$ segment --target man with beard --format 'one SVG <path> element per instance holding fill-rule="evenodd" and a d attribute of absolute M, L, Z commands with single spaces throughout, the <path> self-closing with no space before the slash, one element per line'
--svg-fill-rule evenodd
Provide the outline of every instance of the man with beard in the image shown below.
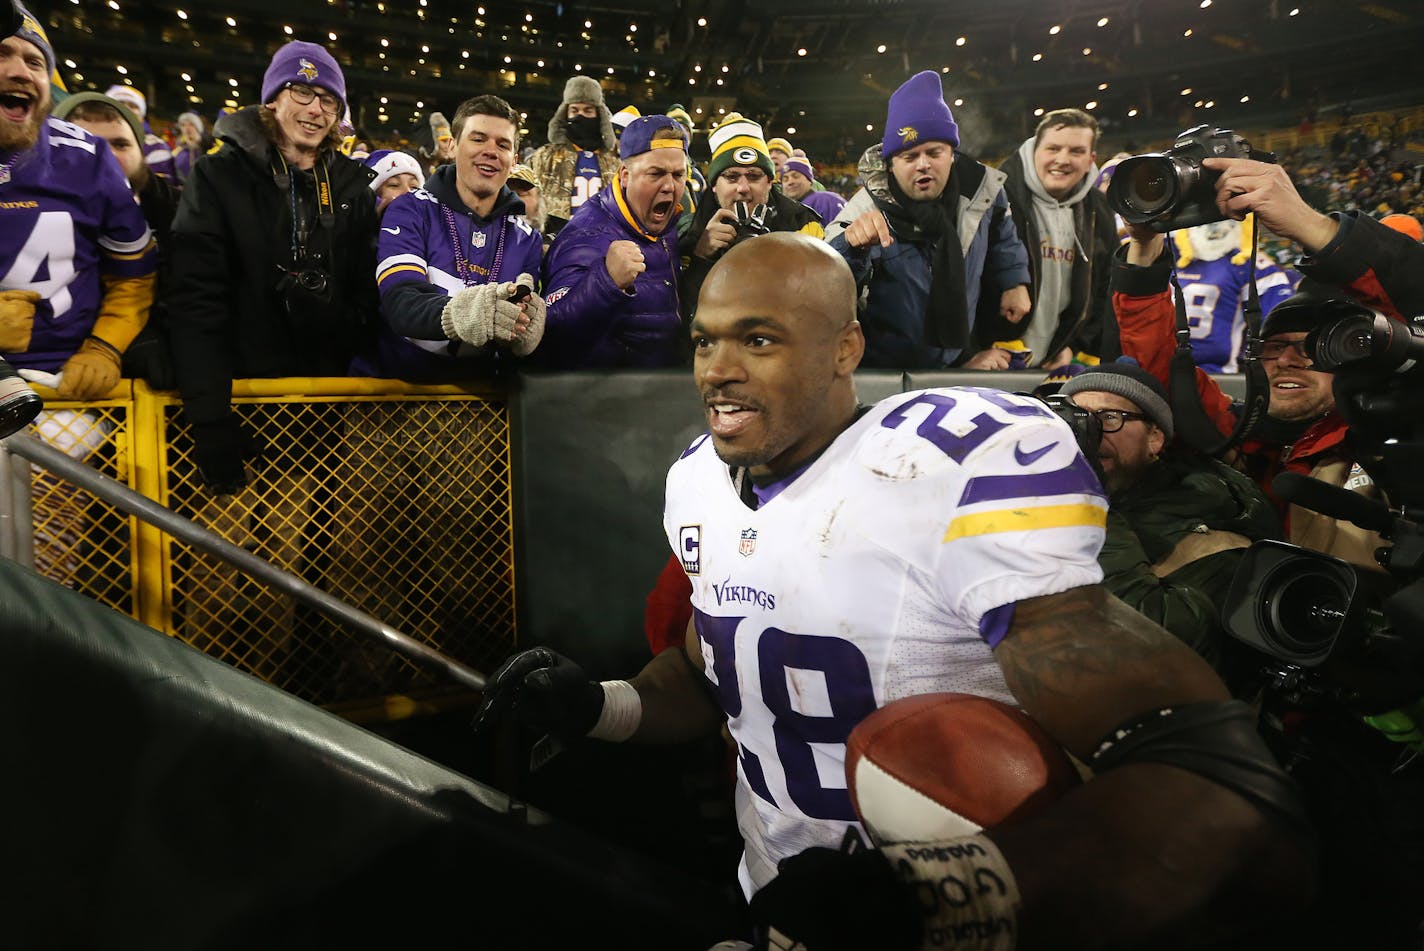
<path fill-rule="evenodd" d="M 374 172 L 339 152 L 341 136 L 336 125 L 345 108 L 346 85 L 340 68 L 323 47 L 296 40 L 278 49 L 264 74 L 259 103 L 221 119 L 216 129 L 220 147 L 198 160 L 186 185 L 173 225 L 172 282 L 166 303 L 175 368 L 194 442 L 194 457 L 205 485 L 215 495 L 230 494 L 247 483 L 244 462 L 255 450 L 231 410 L 232 379 L 347 375 L 353 357 L 368 347 L 378 320 L 374 277 L 377 216 L 369 186 Z"/>
<path fill-rule="evenodd" d="M 686 136 L 681 125 L 667 116 L 643 116 L 630 123 L 620 141 L 621 167 L 612 182 L 583 205 L 552 243 L 543 267 L 547 306 L 547 336 L 539 362 L 563 369 L 670 366 L 680 363 L 686 347 L 681 337 L 677 287 L 679 266 L 676 225 L 686 182 Z"/>
<path fill-rule="evenodd" d="M 1252 714 L 1187 647 L 1101 590 L 1097 557 L 1106 502 L 1067 425 L 1033 398 L 971 387 L 904 392 L 867 408 L 857 401 L 853 374 L 864 350 L 851 271 L 822 241 L 783 232 L 736 246 L 711 270 L 692 324 L 693 374 L 709 428 L 669 470 L 663 528 L 693 586 L 694 617 L 682 648 L 663 651 L 630 681 L 591 682 L 575 661 L 540 646 L 515 655 L 490 678 L 476 722 L 477 729 L 512 711 L 527 723 L 560 737 L 676 744 L 726 728 L 736 745 L 738 819 L 745 844 L 739 879 L 756 921 L 809 948 L 914 949 L 955 945 L 953 934 L 994 937 L 984 948 L 1151 947 L 1224 926 L 1267 928 L 1310 879 L 1295 791 L 1250 727 Z M 1095 777 L 1034 816 L 976 835 L 934 842 L 840 849 L 860 829 L 845 779 L 846 738 L 863 717 L 897 699 L 942 691 L 967 692 L 1019 704 L 1061 744 L 1093 767 Z"/>
<path fill-rule="evenodd" d="M 545 233 L 556 235 L 586 201 L 598 194 L 613 180 L 619 167 L 619 144 L 615 135 L 612 114 L 605 103 L 602 89 L 597 80 L 587 76 L 574 76 L 566 82 L 560 107 L 548 124 L 548 143 L 534 152 L 527 163 L 534 172 L 544 205 Z"/>
<path fill-rule="evenodd" d="M 1256 540 L 1281 537 L 1280 522 L 1268 500 L 1250 479 L 1225 464 L 1173 444 L 1174 422 L 1165 389 L 1145 369 L 1129 363 L 1119 362 L 1092 367 L 1070 378 L 1058 391 L 1097 418 L 1100 435 L 1098 445 L 1081 447 L 1096 460 L 1109 501 L 1105 540 L 1098 559 L 1104 573 L 1103 586 L 1115 596 L 1189 645 L 1226 677 L 1231 650 L 1218 613 L 1245 549 Z"/>
<path fill-rule="evenodd" d="M 382 219 L 378 244 L 377 284 L 381 294 L 384 325 L 378 339 L 379 367 L 368 375 L 396 377 L 421 384 L 486 378 L 512 357 L 527 357 L 539 343 L 544 329 L 544 305 L 535 285 L 541 258 L 541 236 L 524 220 L 524 203 L 506 184 L 518 150 L 518 113 L 502 98 L 486 94 L 463 102 L 453 116 L 452 131 L 455 143 L 452 161 L 437 168 L 423 188 L 394 198 Z M 521 301 L 511 300 L 519 286 L 530 291 Z"/>
<path fill-rule="evenodd" d="M 123 172 L 107 145 L 76 126 L 50 117 L 54 53 L 39 23 L 25 10 L 19 32 L 0 41 L 0 353 L 15 367 L 61 374 L 57 391 L 62 399 L 92 400 L 106 395 L 121 379 L 121 356 L 146 324 L 154 292 L 157 257 L 155 242 Z"/>
<path fill-rule="evenodd" d="M 960 143 L 958 126 L 944 99 L 939 73 L 926 70 L 910 78 L 891 95 L 880 155 L 888 166 L 885 178 L 870 177 L 827 228 L 828 241 L 849 263 L 860 287 L 869 289 L 862 315 L 866 337 L 866 366 L 927 369 L 954 366 L 988 369 L 1006 367 L 1008 355 L 992 347 L 975 353 L 970 347 L 975 313 L 982 293 L 997 301 L 1000 314 L 1014 322 L 1030 310 L 1028 255 L 1010 217 L 1003 174 L 957 152 Z"/>

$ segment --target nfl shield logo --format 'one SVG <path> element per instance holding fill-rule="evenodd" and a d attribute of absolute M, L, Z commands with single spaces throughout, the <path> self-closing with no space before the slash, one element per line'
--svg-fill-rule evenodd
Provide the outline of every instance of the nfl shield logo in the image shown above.
<path fill-rule="evenodd" d="M 748 528 L 741 531 L 739 547 L 739 554 L 745 557 L 751 556 L 755 552 L 757 533 L 755 529 Z"/>
<path fill-rule="evenodd" d="M 472 243 L 475 248 L 482 248 L 485 246 L 487 238 L 485 233 L 481 231 L 474 231 L 472 234 Z"/>

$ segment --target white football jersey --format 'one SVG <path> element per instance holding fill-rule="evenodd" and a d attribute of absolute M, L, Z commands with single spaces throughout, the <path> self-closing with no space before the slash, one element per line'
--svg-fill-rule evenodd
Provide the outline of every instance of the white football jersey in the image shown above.
<path fill-rule="evenodd" d="M 945 690 L 1013 701 L 979 624 L 987 611 L 1022 600 L 1097 582 L 1107 503 L 1068 426 L 1036 399 L 981 388 L 944 388 L 891 396 L 862 415 L 791 484 L 755 510 L 742 501 L 730 468 L 718 458 L 708 435 L 699 437 L 669 471 L 664 522 L 668 538 L 691 580 L 694 620 L 707 673 L 724 706 L 739 752 L 738 813 L 745 846 L 740 878 L 748 896 L 772 878 L 779 860 L 813 846 L 837 847 L 855 818 L 844 773 L 845 743 L 852 728 L 877 707 L 907 696 Z"/>

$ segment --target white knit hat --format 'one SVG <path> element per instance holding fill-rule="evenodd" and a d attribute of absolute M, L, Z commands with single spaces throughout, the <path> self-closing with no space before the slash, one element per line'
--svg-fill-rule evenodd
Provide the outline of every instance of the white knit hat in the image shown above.
<path fill-rule="evenodd" d="M 408 153 L 397 150 L 378 150 L 367 157 L 364 164 L 376 171 L 376 176 L 370 183 L 371 191 L 377 191 L 387 181 L 397 175 L 404 173 L 414 174 L 419 185 L 423 187 L 425 180 L 424 174 L 417 159 Z"/>

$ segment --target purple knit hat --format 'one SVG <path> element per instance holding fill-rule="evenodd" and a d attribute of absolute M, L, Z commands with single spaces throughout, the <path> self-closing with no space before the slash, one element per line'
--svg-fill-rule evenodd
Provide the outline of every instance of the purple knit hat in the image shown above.
<path fill-rule="evenodd" d="M 321 88 L 335 95 L 340 101 L 339 115 L 346 108 L 346 84 L 340 67 L 325 49 L 315 44 L 302 41 L 292 41 L 281 47 L 275 54 L 264 75 L 261 92 L 263 104 L 273 101 L 287 84 L 299 83 Z"/>
<path fill-rule="evenodd" d="M 781 174 L 784 176 L 787 171 L 799 171 L 808 181 L 815 182 L 815 175 L 811 165 L 805 158 L 793 157 L 786 160 L 783 164 Z"/>
<path fill-rule="evenodd" d="M 56 64 L 53 48 L 42 25 L 34 15 L 21 4 L 17 2 L 15 6 L 20 16 L 20 25 L 14 35 L 31 43 L 41 50 L 50 72 L 54 72 Z"/>
<path fill-rule="evenodd" d="M 888 159 L 898 152 L 932 141 L 943 141 L 958 149 L 960 143 L 957 123 L 944 100 L 940 74 L 927 70 L 914 75 L 897 89 L 890 97 L 881 153 L 883 158 Z"/>

